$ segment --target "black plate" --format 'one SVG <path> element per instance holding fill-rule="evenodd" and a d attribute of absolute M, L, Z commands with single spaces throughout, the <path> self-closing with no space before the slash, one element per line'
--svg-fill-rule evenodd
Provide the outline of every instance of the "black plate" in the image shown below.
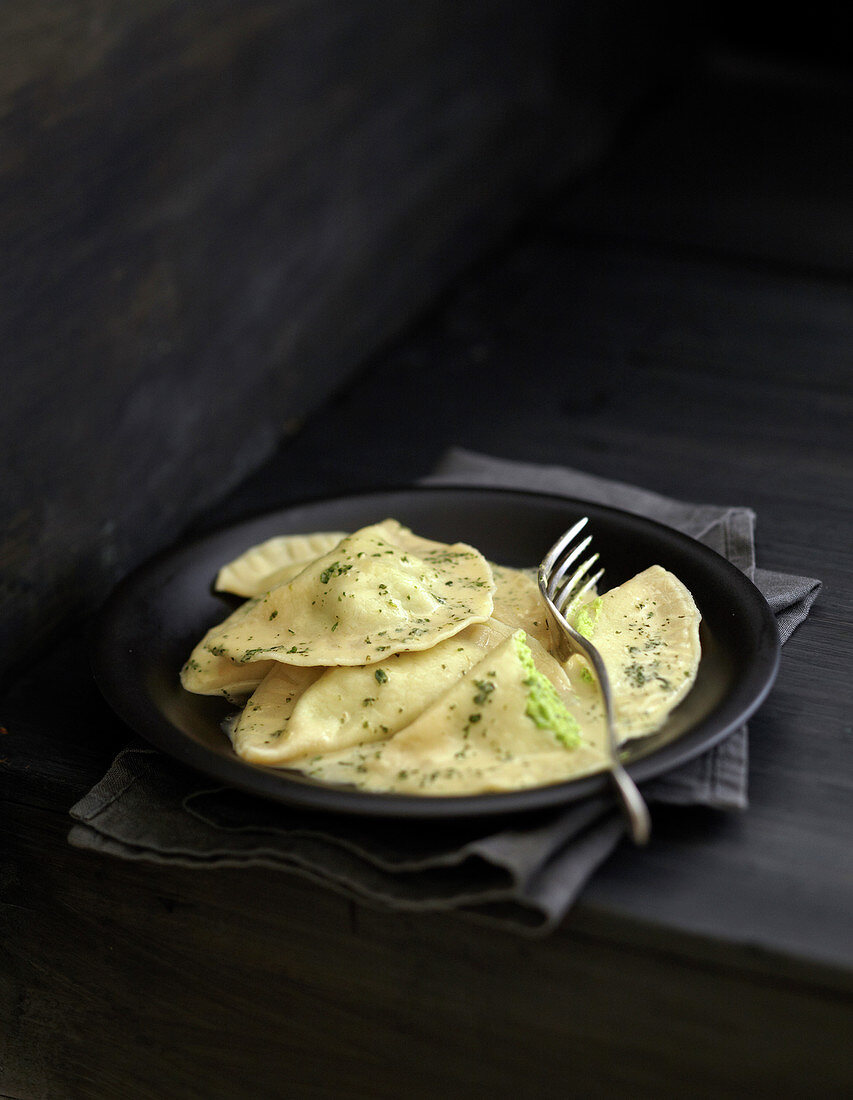
<path fill-rule="evenodd" d="M 584 798 L 606 789 L 608 777 L 600 775 L 527 790 L 481 795 L 430 797 L 371 793 L 320 783 L 294 772 L 254 766 L 237 758 L 219 724 L 229 709 L 222 700 L 188 694 L 179 683 L 179 669 L 203 633 L 231 609 L 211 590 L 218 568 L 252 545 L 278 534 L 354 529 L 392 516 L 433 540 L 470 542 L 496 563 L 513 566 L 534 566 L 556 539 L 579 515 L 588 515 L 595 545 L 606 568 L 606 587 L 612 587 L 654 563 L 673 571 L 689 587 L 703 616 L 701 635 L 703 652 L 697 683 L 663 729 L 628 766 L 638 783 L 658 775 L 702 753 L 744 722 L 765 698 L 777 673 L 780 644 L 775 619 L 759 591 L 739 570 L 709 548 L 660 524 L 612 508 L 535 493 L 473 488 L 420 488 L 379 492 L 303 504 L 243 522 L 156 556 L 121 584 L 105 606 L 96 629 L 93 666 L 96 681 L 111 706 L 128 725 L 165 753 L 223 783 L 287 804 L 339 813 L 410 818 L 480 816 L 535 810 Z"/>

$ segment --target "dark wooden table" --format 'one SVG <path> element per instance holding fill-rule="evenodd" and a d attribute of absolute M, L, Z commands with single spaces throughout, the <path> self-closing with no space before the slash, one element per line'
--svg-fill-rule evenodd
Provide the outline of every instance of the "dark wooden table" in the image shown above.
<path fill-rule="evenodd" d="M 604 166 L 536 215 L 504 249 L 450 290 L 437 309 L 287 440 L 273 460 L 200 523 L 209 526 L 294 500 L 411 480 L 428 472 L 447 446 L 456 444 L 511 458 L 571 465 L 688 500 L 749 505 L 758 512 L 758 563 L 767 568 L 819 577 L 826 586 L 810 617 L 785 647 L 778 682 L 751 724 L 750 807 L 743 815 L 682 808 L 655 813 L 653 843 L 642 853 L 625 846 L 597 873 L 563 926 L 542 941 L 477 926 L 459 916 L 406 916 L 363 908 L 306 881 L 258 870 L 183 871 L 94 857 L 67 846 L 68 808 L 100 777 L 128 736 L 93 688 L 86 666 L 85 627 L 24 673 L 1 702 L 4 847 L 0 859 L 0 1092 L 13 1097 L 638 1096 L 842 1096 L 853 1088 L 851 1060 L 851 720 L 851 364 L 853 360 L 853 97 L 849 84 L 725 65 L 698 74 L 691 91 L 641 118 Z"/>

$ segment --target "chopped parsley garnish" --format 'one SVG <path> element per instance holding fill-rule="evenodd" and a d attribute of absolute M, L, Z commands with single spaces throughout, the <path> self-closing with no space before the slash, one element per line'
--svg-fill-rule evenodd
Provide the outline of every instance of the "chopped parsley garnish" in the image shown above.
<path fill-rule="evenodd" d="M 475 704 L 482 705 L 489 701 L 489 697 L 495 689 L 494 682 L 483 680 L 475 680 L 474 682 L 478 690 L 474 697 Z"/>

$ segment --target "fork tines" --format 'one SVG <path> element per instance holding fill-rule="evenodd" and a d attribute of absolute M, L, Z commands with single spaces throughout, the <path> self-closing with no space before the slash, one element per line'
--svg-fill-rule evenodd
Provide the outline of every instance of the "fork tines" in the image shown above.
<path fill-rule="evenodd" d="M 570 604 L 577 601 L 591 589 L 603 575 L 603 569 L 584 581 L 587 574 L 599 557 L 597 551 L 578 566 L 568 579 L 564 579 L 569 570 L 589 546 L 593 538 L 589 534 L 563 556 L 588 521 L 588 517 L 582 517 L 555 544 L 540 567 L 540 573 L 545 583 L 547 595 L 561 613 L 565 614 Z"/>

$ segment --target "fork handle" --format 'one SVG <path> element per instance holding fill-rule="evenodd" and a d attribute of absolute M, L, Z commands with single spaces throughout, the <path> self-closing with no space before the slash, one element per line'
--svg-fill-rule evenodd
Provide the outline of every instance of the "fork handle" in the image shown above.
<path fill-rule="evenodd" d="M 611 698 L 608 672 L 599 651 L 581 635 L 578 640 L 594 667 L 605 708 L 610 759 L 610 773 L 622 805 L 623 815 L 627 820 L 629 835 L 636 846 L 643 846 L 648 842 L 651 832 L 651 820 L 648 808 L 636 784 L 619 759 L 619 743 L 616 730 Z"/>
<path fill-rule="evenodd" d="M 624 815 L 628 823 L 630 837 L 636 846 L 643 846 L 649 841 L 651 830 L 651 821 L 648 808 L 638 788 L 621 763 L 614 761 L 610 770 L 611 775 L 622 805 Z"/>

